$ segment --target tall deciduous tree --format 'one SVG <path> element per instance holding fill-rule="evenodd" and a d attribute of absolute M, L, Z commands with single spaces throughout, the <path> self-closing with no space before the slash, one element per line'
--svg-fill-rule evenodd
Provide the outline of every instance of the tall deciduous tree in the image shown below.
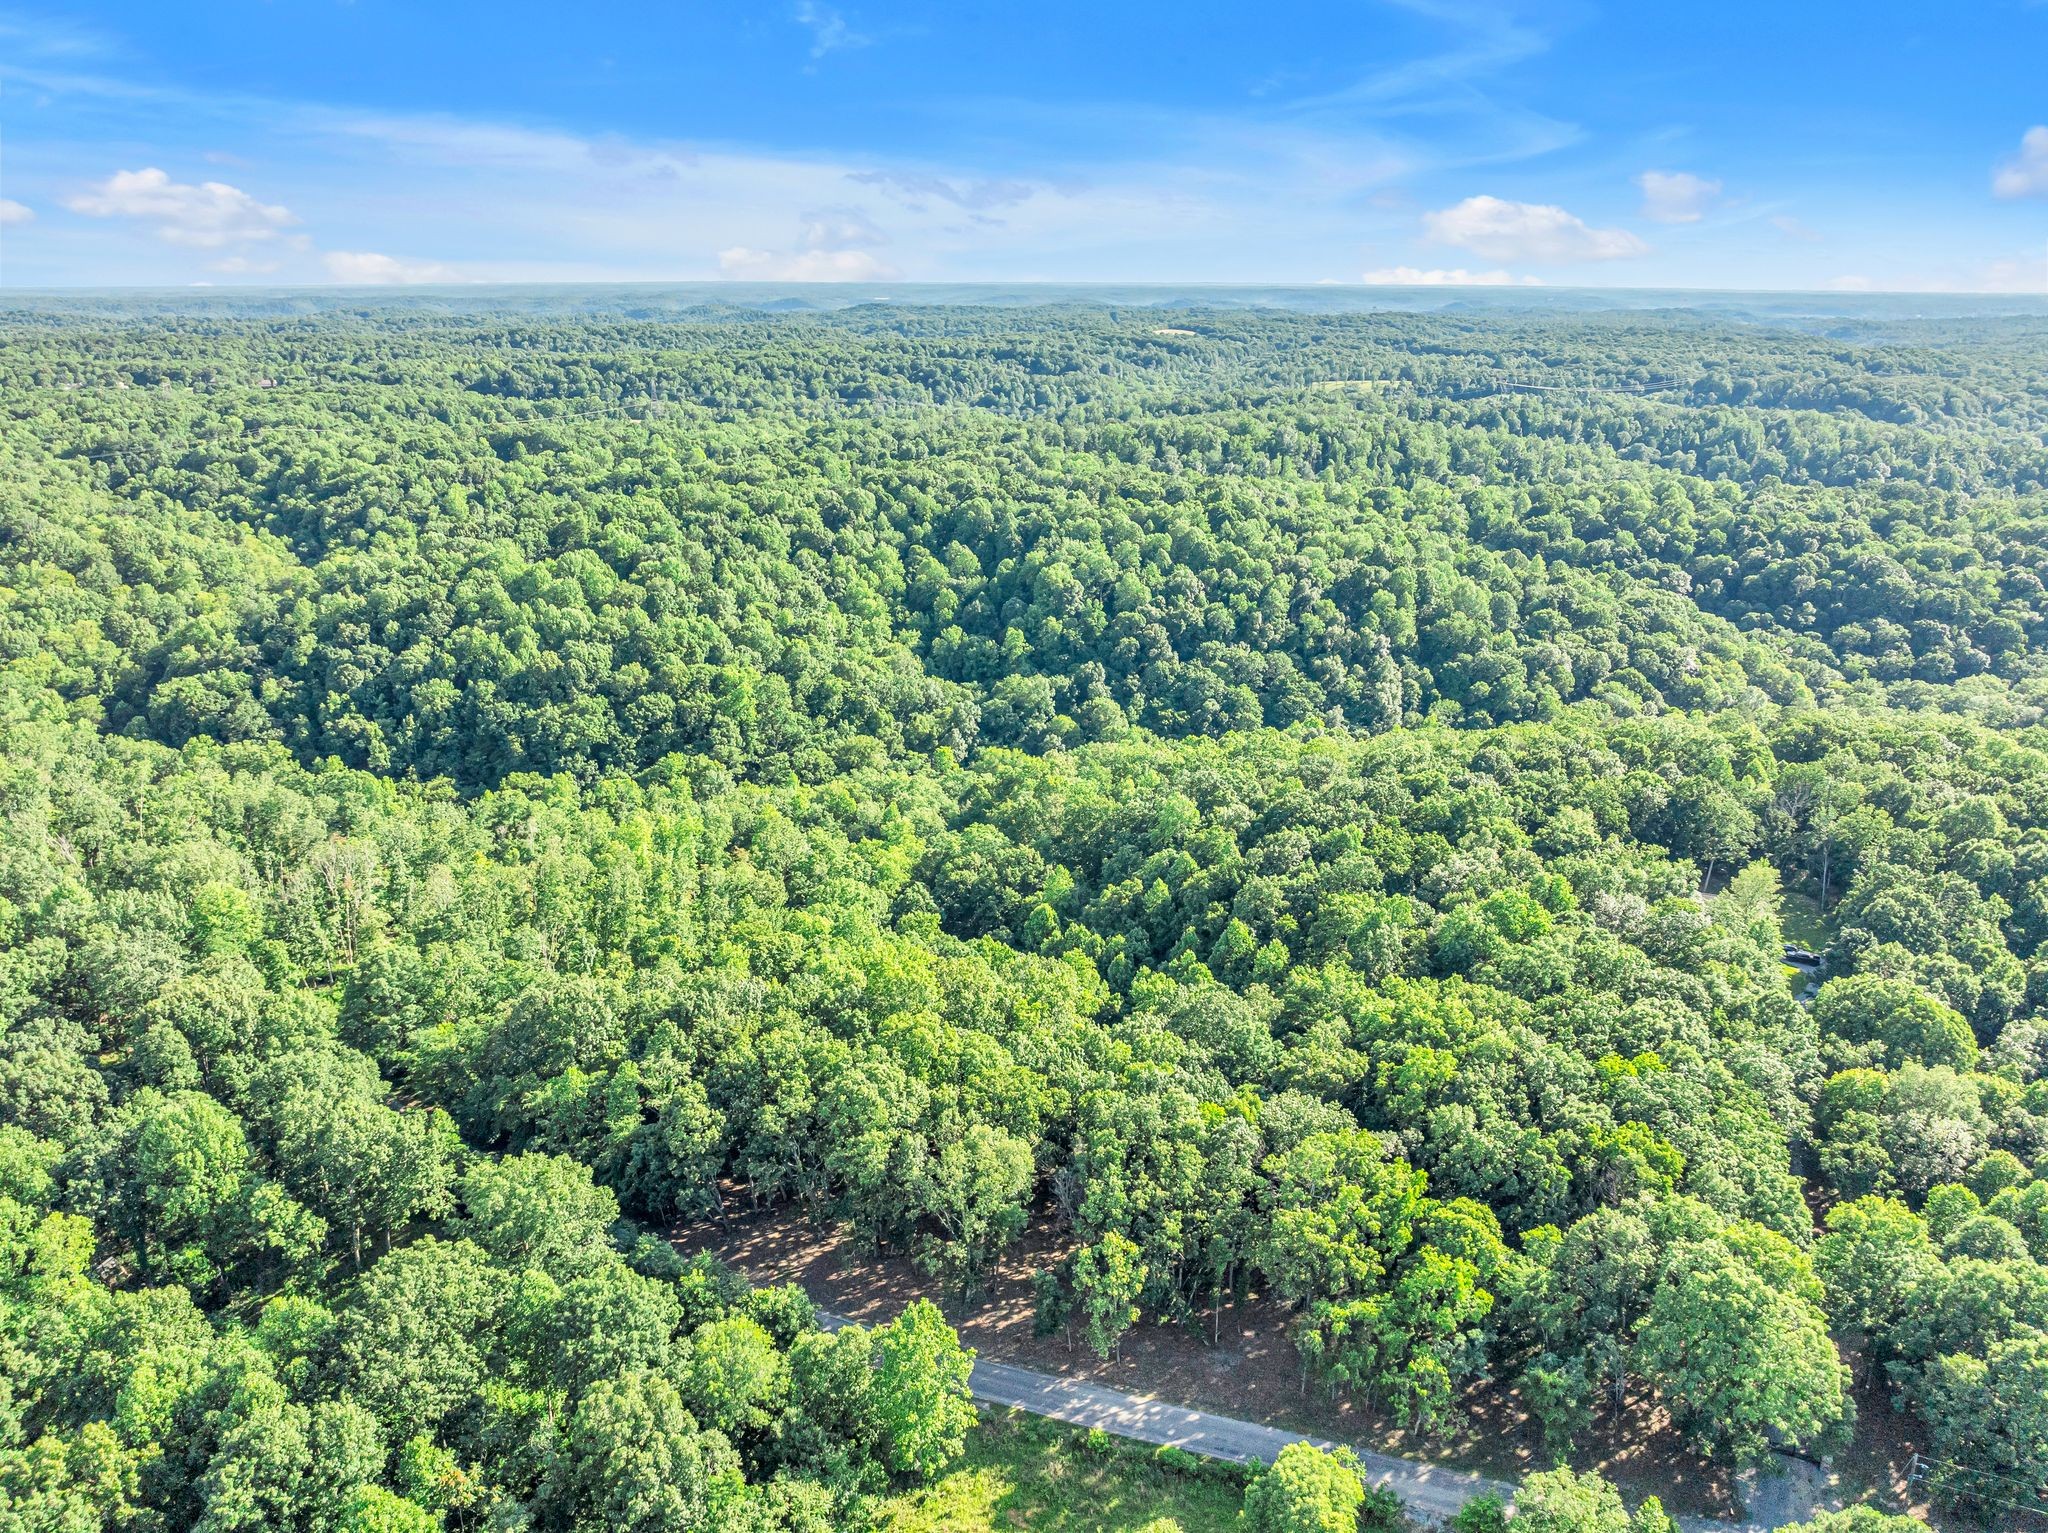
<path fill-rule="evenodd" d="M 975 1354 L 960 1345 L 957 1336 L 930 1301 L 918 1300 L 874 1336 L 875 1358 L 874 1407 L 885 1440 L 888 1463 L 896 1472 L 929 1479 L 940 1473 L 964 1451 L 965 1434 L 977 1420 L 968 1383 Z"/>

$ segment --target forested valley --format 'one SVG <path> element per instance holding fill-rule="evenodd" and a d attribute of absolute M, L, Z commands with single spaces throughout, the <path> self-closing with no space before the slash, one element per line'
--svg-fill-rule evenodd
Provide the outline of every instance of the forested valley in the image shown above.
<path fill-rule="evenodd" d="M 0 1526 L 24 1530 L 820 1530 L 874 1526 L 893 1492 L 944 1471 L 971 1432 L 966 1353 L 936 1307 L 832 1333 L 799 1289 L 753 1287 L 670 1236 L 767 1205 L 913 1261 L 967 1306 L 1034 1216 L 1064 1242 L 1036 1278 L 1041 1324 L 1107 1356 L 1133 1324 L 1202 1327 L 1251 1290 L 1285 1301 L 1304 1386 L 1432 1438 L 1479 1380 L 1513 1393 L 1560 1465 L 1631 1400 L 1653 1401 L 1700 1460 L 1723 1469 L 1843 1450 L 1890 1412 L 1933 1468 L 1914 1489 L 1946 1526 L 2022 1527 L 2048 1500 L 2048 323 L 1895 316 L 1824 326 L 1675 312 L 1322 313 L 1075 305 L 556 313 L 507 305 L 168 308 L 79 301 L 0 313 Z M 1675 1523 L 1615 1507 L 1515 1528 L 1661 1533 Z M 1277 1471 L 1245 1513 L 1281 1522 Z"/>

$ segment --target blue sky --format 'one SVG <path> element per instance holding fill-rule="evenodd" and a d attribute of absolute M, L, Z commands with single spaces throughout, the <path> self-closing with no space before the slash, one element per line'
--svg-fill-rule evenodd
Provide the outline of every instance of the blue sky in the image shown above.
<path fill-rule="evenodd" d="M 562 4 L 515 0 L 154 0 L 0 12 L 0 281 L 8 285 L 754 279 L 1564 283 L 1569 285 L 2043 291 L 2048 275 L 2048 2 L 1827 3 L 1385 0 L 1203 4 L 836 0 Z"/>

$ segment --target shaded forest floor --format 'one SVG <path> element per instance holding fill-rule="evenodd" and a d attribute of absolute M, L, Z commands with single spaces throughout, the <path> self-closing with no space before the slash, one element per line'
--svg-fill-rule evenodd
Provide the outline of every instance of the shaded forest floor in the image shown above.
<path fill-rule="evenodd" d="M 1539 1433 L 1514 1391 L 1483 1381 L 1465 1391 L 1460 1425 L 1443 1439 L 1417 1438 L 1351 1402 L 1331 1398 L 1313 1386 L 1304 1392 L 1298 1357 L 1286 1334 L 1287 1306 L 1255 1295 L 1224 1307 L 1218 1341 L 1187 1326 L 1146 1322 L 1126 1335 L 1120 1357 L 1099 1361 L 1082 1341 L 1036 1335 L 1030 1273 L 1058 1259 L 1066 1247 L 1042 1210 L 1006 1255 L 988 1289 L 969 1305 L 957 1303 L 903 1255 L 863 1256 L 833 1224 L 813 1225 L 792 1209 L 776 1208 L 692 1225 L 675 1235 L 684 1252 L 711 1251 L 759 1283 L 798 1281 L 823 1308 L 865 1324 L 885 1322 L 917 1297 L 938 1303 L 966 1343 L 984 1357 L 1398 1455 L 1512 1480 L 1551 1466 Z M 1620 1422 L 1605 1421 L 1579 1441 L 1579 1468 L 1598 1468 L 1634 1499 L 1655 1493 L 1672 1513 L 1729 1517 L 1736 1505 L 1730 1474 L 1684 1448 L 1663 1409 L 1633 1399 Z M 1870 1486 L 1893 1506 L 1904 1502 L 1906 1464 L 1913 1451 L 1903 1419 L 1891 1412 L 1881 1392 L 1859 1392 L 1859 1439 L 1837 1465 L 1843 1485 Z"/>

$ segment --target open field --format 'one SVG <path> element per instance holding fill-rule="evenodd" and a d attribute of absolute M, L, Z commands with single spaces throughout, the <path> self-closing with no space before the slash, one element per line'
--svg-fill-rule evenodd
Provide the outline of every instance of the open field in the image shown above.
<path fill-rule="evenodd" d="M 1222 1533 L 1235 1527 L 1242 1496 L 1233 1485 L 1170 1470 L 1130 1455 L 1091 1453 L 1084 1448 L 1085 1435 L 1019 1412 L 985 1410 L 962 1463 L 931 1486 L 893 1499 L 880 1524 L 887 1533 L 978 1533 L 1028 1529 L 1033 1533 L 1118 1533 L 1146 1528 L 1161 1533 L 1160 1521 L 1167 1518 L 1184 1533 Z"/>
<path fill-rule="evenodd" d="M 1782 896 L 1781 927 L 1788 942 L 1818 952 L 1823 952 L 1834 935 L 1834 922 L 1822 914 L 1817 899 L 1799 890 L 1789 890 Z"/>

